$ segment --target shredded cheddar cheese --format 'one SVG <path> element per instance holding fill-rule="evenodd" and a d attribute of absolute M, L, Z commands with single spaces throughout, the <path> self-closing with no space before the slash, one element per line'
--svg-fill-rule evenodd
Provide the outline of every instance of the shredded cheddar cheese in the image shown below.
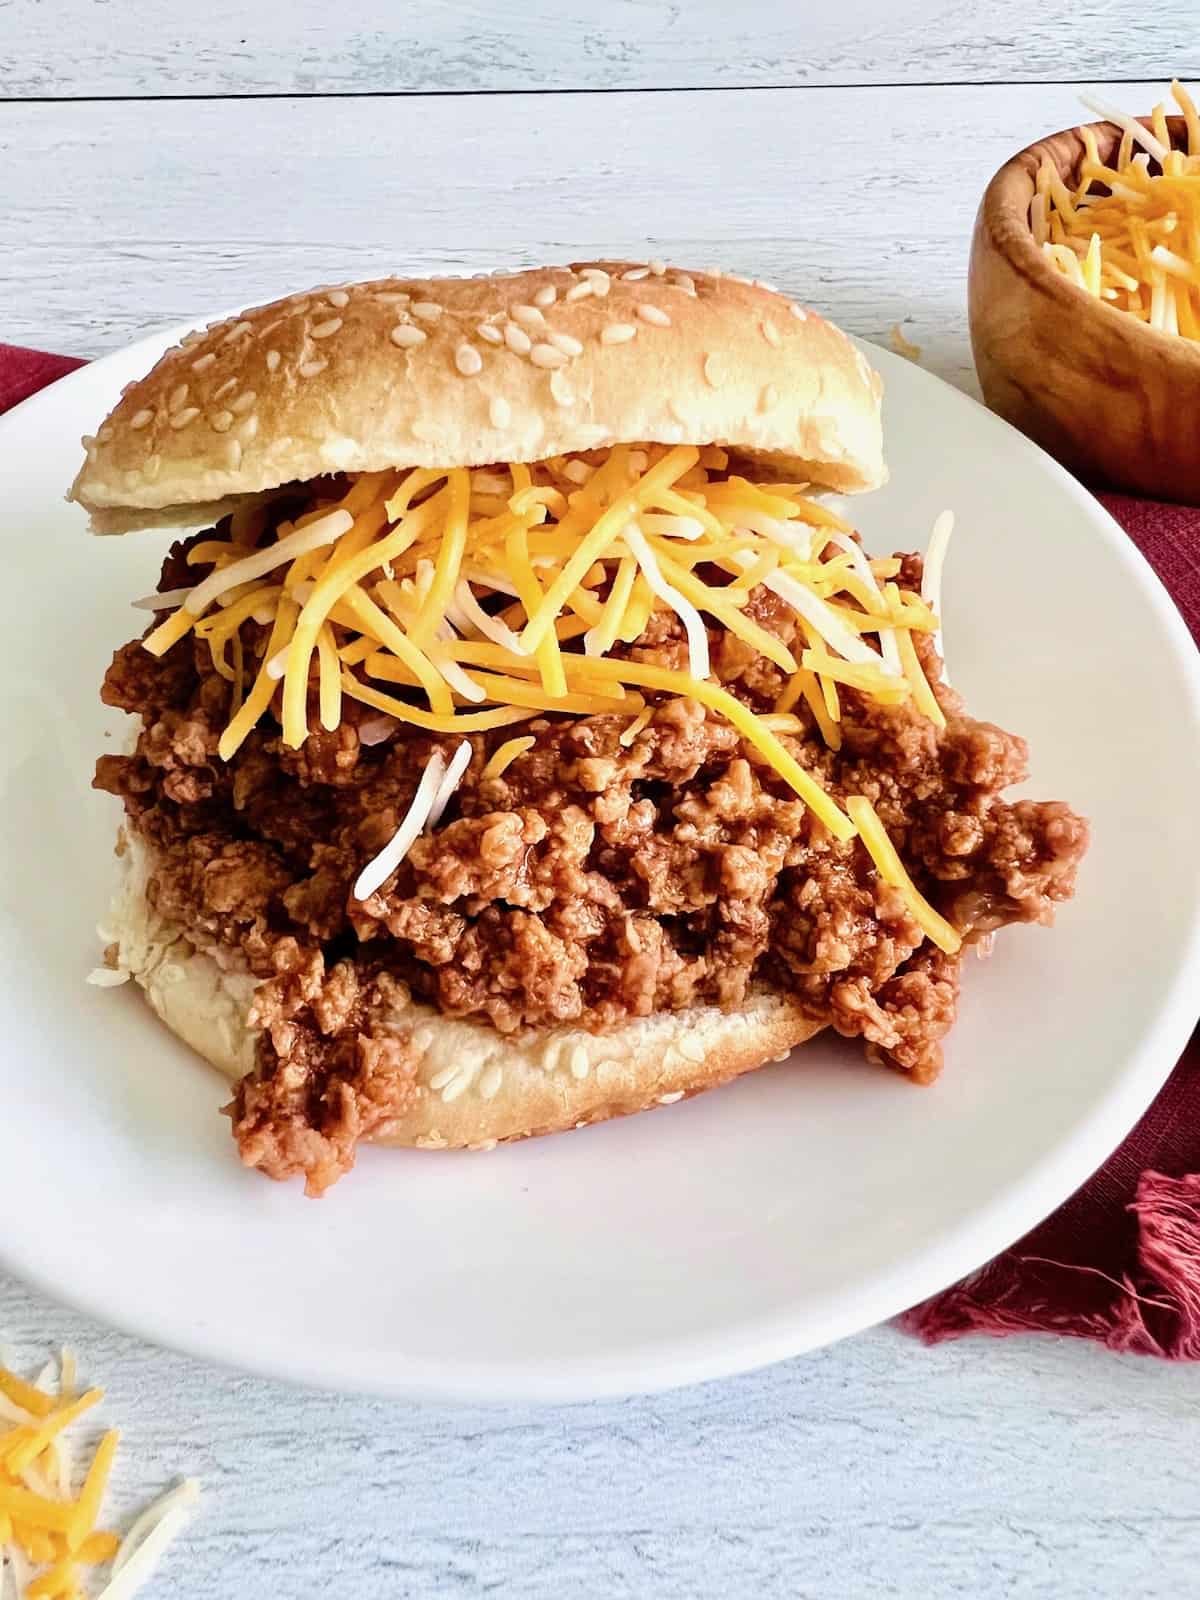
<path fill-rule="evenodd" d="M 73 1467 L 66 1431 L 104 1398 L 101 1390 L 92 1388 L 76 1396 L 75 1359 L 63 1350 L 57 1371 L 57 1393 L 51 1387 L 55 1371 L 53 1363 L 32 1384 L 0 1365 L 0 1421 L 9 1426 L 0 1429 L 0 1596 L 24 1600 L 83 1600 L 88 1569 L 112 1563 L 112 1573 L 99 1591 L 100 1600 L 119 1600 L 141 1586 L 183 1519 L 167 1526 L 168 1514 L 184 1497 L 189 1505 L 198 1498 L 198 1486 L 191 1480 L 143 1512 L 125 1538 L 96 1527 L 119 1443 L 119 1434 L 111 1429 L 101 1437 L 77 1491 L 72 1491 Z"/>
<path fill-rule="evenodd" d="M 1184 149 L 1173 148 L 1164 104 L 1154 107 L 1151 132 L 1133 118 L 1086 98 L 1083 104 L 1121 129 L 1122 136 L 1111 165 L 1101 160 L 1094 130 L 1086 125 L 1078 130 L 1086 151 L 1074 187 L 1069 187 L 1049 159 L 1041 163 L 1029 212 L 1034 237 L 1052 265 L 1077 286 L 1163 332 L 1200 340 L 1200 117 L 1188 92 L 1175 80 L 1170 90 L 1184 121 Z"/>
<path fill-rule="evenodd" d="M 901 893 L 914 919 L 927 937 L 944 952 L 952 954 L 961 949 L 961 936 L 920 894 L 904 867 L 883 825 L 869 800 L 862 796 L 850 796 L 846 802 L 846 808 L 856 827 L 863 844 L 873 861 L 880 878 Z"/>
<path fill-rule="evenodd" d="M 240 539 L 205 539 L 191 553 L 211 569 L 194 588 L 159 597 L 145 647 L 159 655 L 194 631 L 233 688 L 230 720 L 219 740 L 219 757 L 228 761 L 264 715 L 278 716 L 285 745 L 299 749 L 314 730 L 336 731 L 350 702 L 433 734 L 469 736 L 545 716 L 626 715 L 619 742 L 628 748 L 652 719 L 656 697 L 687 697 L 733 725 L 754 757 L 777 774 L 836 840 L 851 841 L 861 827 L 784 740 L 814 725 L 831 751 L 842 748 L 840 688 L 891 706 L 909 704 L 940 728 L 945 720 L 913 639 L 917 633 L 936 634 L 947 520 L 934 538 L 932 579 L 921 597 L 898 587 L 896 560 L 870 561 L 844 521 L 792 482 L 758 483 L 728 471 L 728 455 L 717 447 L 620 445 L 586 454 L 475 471 L 422 469 L 377 473 L 310 489 L 310 508 L 269 531 L 269 511 L 239 523 Z M 437 825 L 471 756 L 465 738 L 451 761 L 431 759 L 409 810 L 354 887 L 360 899 L 378 890 L 423 830 Z M 721 684 L 715 673 L 714 639 L 763 659 L 787 678 L 772 713 L 758 714 Z M 623 648 L 640 640 L 657 613 L 668 613 L 687 639 L 685 661 L 673 668 L 629 658 Z M 795 649 L 759 618 L 763 590 L 796 617 Z M 504 740 L 481 771 L 494 778 L 535 742 L 524 735 Z"/>
<path fill-rule="evenodd" d="M 483 770 L 482 777 L 486 779 L 493 779 L 501 776 L 514 761 L 529 750 L 533 748 L 536 742 L 532 736 L 524 736 L 508 740 L 501 744 L 490 757 Z"/>

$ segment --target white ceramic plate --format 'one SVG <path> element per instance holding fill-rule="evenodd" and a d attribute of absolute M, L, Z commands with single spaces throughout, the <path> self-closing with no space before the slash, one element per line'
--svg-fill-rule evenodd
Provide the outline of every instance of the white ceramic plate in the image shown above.
<path fill-rule="evenodd" d="M 76 373 L 0 420 L 6 582 L 1 591 L 0 978 L 6 1011 L 0 1063 L 0 1261 L 33 1284 L 153 1340 L 272 1375 L 409 1396 L 566 1399 L 661 1387 L 743 1370 L 815 1347 L 897 1312 L 976 1266 L 1040 1219 L 1098 1165 L 1154 1095 L 1186 1039 L 1200 987 L 1200 675 L 1190 638 L 1147 566 L 1093 499 L 1022 437 L 959 393 L 887 353 L 872 351 L 887 378 L 890 487 L 855 507 L 872 550 L 921 548 L 936 512 L 952 505 L 960 521 L 946 571 L 946 636 L 953 677 L 975 711 L 1029 737 L 1038 795 L 1067 799 L 1094 820 L 1094 846 L 1056 930 L 1008 930 L 991 961 L 971 965 L 943 1080 L 929 1091 L 862 1063 L 859 1050 L 822 1037 L 782 1065 L 670 1110 L 481 1156 L 365 1151 L 356 1171 L 319 1204 L 240 1169 L 222 1116 L 226 1085 L 160 1029 L 134 991 L 85 987 L 111 882 L 116 802 L 88 790 L 94 757 L 122 734 L 96 696 L 109 653 L 139 625 L 127 602 L 153 586 L 165 535 L 94 541 L 61 497 L 77 466 L 79 438 L 168 342 L 161 335 Z"/>

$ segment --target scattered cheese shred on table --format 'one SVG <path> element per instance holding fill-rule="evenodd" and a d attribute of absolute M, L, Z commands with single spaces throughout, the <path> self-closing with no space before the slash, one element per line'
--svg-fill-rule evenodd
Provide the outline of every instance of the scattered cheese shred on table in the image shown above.
<path fill-rule="evenodd" d="M 1154 107 L 1149 131 L 1133 118 L 1086 98 L 1085 106 L 1121 129 L 1121 139 L 1110 165 L 1101 160 L 1094 130 L 1084 125 L 1078 131 L 1086 149 L 1074 187 L 1069 187 L 1051 161 L 1042 160 L 1029 213 L 1034 237 L 1053 266 L 1073 283 L 1158 330 L 1200 340 L 1200 117 L 1189 93 L 1175 80 L 1170 91 L 1183 118 L 1184 148 L 1174 148 L 1164 103 Z"/>
<path fill-rule="evenodd" d="M 75 1452 L 66 1435 L 79 1418 L 103 1400 L 103 1390 L 92 1388 L 77 1396 L 75 1358 L 64 1349 L 57 1364 L 51 1362 L 32 1383 L 0 1365 L 0 1600 L 79 1600 L 93 1592 L 99 1600 L 127 1600 L 142 1587 L 199 1497 L 199 1485 L 190 1478 L 158 1499 L 137 1518 L 125 1538 L 96 1527 L 120 1439 L 116 1429 L 103 1434 L 77 1486 L 73 1490 Z M 111 1573 L 97 1590 L 88 1573 L 111 1563 Z"/>
<path fill-rule="evenodd" d="M 922 347 L 906 338 L 900 323 L 896 323 L 892 327 L 890 334 L 890 341 L 894 351 L 905 358 L 915 363 L 919 363 L 922 353 Z"/>

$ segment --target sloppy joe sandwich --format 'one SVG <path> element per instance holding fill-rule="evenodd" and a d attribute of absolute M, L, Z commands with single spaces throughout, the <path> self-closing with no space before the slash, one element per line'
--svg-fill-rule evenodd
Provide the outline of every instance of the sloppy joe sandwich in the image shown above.
<path fill-rule="evenodd" d="M 484 1147 L 676 1101 L 785 1055 L 828 1025 L 919 1082 L 937 1075 L 965 952 L 1010 922 L 1047 922 L 1072 889 L 1087 827 L 1064 803 L 1002 798 L 1026 773 L 1022 740 L 969 716 L 941 673 L 938 592 L 948 521 L 936 528 L 928 555 L 871 555 L 817 492 L 867 490 L 883 482 L 880 380 L 842 332 L 764 284 L 650 264 L 604 262 L 463 280 L 390 279 L 299 294 L 190 335 L 126 393 L 98 431 L 71 492 L 103 534 L 159 525 L 193 530 L 168 551 L 155 592 L 137 601 L 150 626 L 115 654 L 101 695 L 137 719 L 131 753 L 100 757 L 95 784 L 122 799 L 124 878 L 105 964 L 136 981 L 164 1023 L 236 1082 L 228 1112 L 243 1162 L 319 1194 L 352 1164 L 361 1140 L 426 1148 Z"/>

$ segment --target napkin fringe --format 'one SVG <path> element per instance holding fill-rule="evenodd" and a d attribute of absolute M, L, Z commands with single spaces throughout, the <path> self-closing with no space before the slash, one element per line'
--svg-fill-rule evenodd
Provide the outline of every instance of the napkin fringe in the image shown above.
<path fill-rule="evenodd" d="M 1012 1251 L 960 1283 L 903 1314 L 898 1324 L 930 1345 L 976 1332 L 1000 1336 L 1018 1332 L 1047 1332 L 1094 1339 L 1117 1351 L 1174 1360 L 1200 1360 L 1200 1173 L 1174 1178 L 1149 1170 L 1138 1181 L 1135 1197 L 1127 1209 L 1136 1222 L 1136 1273 L 1117 1278 L 1092 1267 Z M 1078 1274 L 1066 1295 L 1060 1274 Z"/>

